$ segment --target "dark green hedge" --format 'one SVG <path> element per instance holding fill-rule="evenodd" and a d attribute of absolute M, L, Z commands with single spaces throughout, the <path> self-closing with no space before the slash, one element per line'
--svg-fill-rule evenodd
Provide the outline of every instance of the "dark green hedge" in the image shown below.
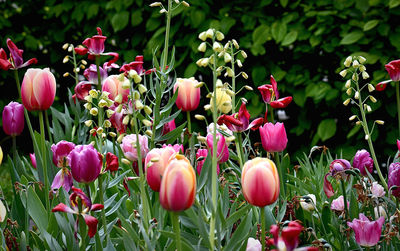
<path fill-rule="evenodd" d="M 345 98 L 344 83 L 338 74 L 344 58 L 351 54 L 362 55 L 367 58 L 367 70 L 372 77 L 371 83 L 375 84 L 389 77 L 384 68 L 384 64 L 400 57 L 400 0 L 318 0 L 279 1 L 265 0 L 257 1 L 241 0 L 229 1 L 189 1 L 191 8 L 178 8 L 173 19 L 171 39 L 176 48 L 176 76 L 195 76 L 209 82 L 211 72 L 196 67 L 195 63 L 201 56 L 196 49 L 200 42 L 197 37 L 200 32 L 212 27 L 220 29 L 228 39 L 235 38 L 249 56 L 244 63 L 244 69 L 251 78 L 240 83 L 258 86 L 269 82 L 269 75 L 273 74 L 278 82 L 278 88 L 283 96 L 292 95 L 295 101 L 285 110 L 290 119 L 284 121 L 289 135 L 288 151 L 292 153 L 309 152 L 310 146 L 324 144 L 336 153 L 351 158 L 357 149 L 367 148 L 361 130 L 357 132 L 347 118 L 352 115 L 351 108 L 341 105 Z M 65 53 L 60 46 L 67 42 L 79 45 L 85 38 L 96 34 L 95 27 L 100 26 L 107 37 L 106 51 L 117 51 L 122 55 L 119 64 L 133 60 L 136 55 L 143 54 L 147 68 L 151 67 L 153 48 L 162 48 L 165 26 L 165 21 L 157 9 L 149 7 L 150 1 L 117 0 L 107 1 L 90 0 L 84 1 L 63 1 L 47 0 L 43 1 L 2 1 L 0 11 L 1 47 L 6 47 L 5 41 L 8 36 L 25 50 L 24 58 L 38 57 L 40 67 L 49 67 L 55 70 L 60 87 L 58 93 L 60 104 L 66 97 L 66 88 L 72 88 L 75 82 L 71 79 L 62 77 L 64 72 L 72 68 L 61 63 Z M 386 162 L 387 155 L 395 153 L 395 141 L 398 135 L 394 91 L 393 86 L 388 86 L 385 92 L 374 94 L 379 100 L 369 118 L 385 120 L 386 124 L 374 132 L 380 162 Z M 10 91 L 1 93 L 1 108 L 17 94 L 10 74 L 2 72 L 0 76 L 1 89 Z M 246 98 L 250 101 L 249 110 L 253 117 L 260 116 L 264 108 L 260 95 L 256 89 L 251 93 L 247 93 Z"/>

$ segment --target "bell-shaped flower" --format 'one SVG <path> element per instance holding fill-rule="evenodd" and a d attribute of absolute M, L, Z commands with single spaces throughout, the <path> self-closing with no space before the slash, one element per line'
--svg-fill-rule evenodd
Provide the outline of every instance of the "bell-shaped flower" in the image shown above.
<path fill-rule="evenodd" d="M 89 214 L 90 211 L 96 211 L 101 210 L 105 207 L 101 204 L 92 204 L 91 200 L 86 195 L 82 190 L 78 188 L 72 187 L 73 192 L 69 198 L 71 207 L 68 206 L 62 203 L 60 203 L 52 209 L 52 212 L 62 212 L 80 215 L 84 218 L 85 222 L 88 227 L 88 236 L 91 238 L 96 234 L 98 221 L 97 219 Z M 79 217 L 78 217 L 75 225 L 75 229 L 78 229 L 78 223 Z M 80 233 L 81 235 L 84 233 Z"/>
<path fill-rule="evenodd" d="M 292 101 L 292 97 L 290 96 L 279 99 L 279 93 L 277 87 L 277 83 L 273 76 L 271 74 L 270 79 L 271 84 L 266 84 L 259 87 L 258 88 L 262 96 L 263 100 L 266 104 L 270 104 L 272 108 L 284 108 L 288 106 L 291 102 Z"/>
<path fill-rule="evenodd" d="M 292 221 L 288 223 L 288 225 L 283 227 L 281 231 L 280 230 L 279 226 L 275 225 L 271 225 L 270 230 L 270 232 L 273 236 L 273 244 L 280 250 L 292 251 L 296 249 L 296 248 L 299 244 L 299 236 L 300 234 L 303 230 L 303 226 L 299 223 L 296 221 Z"/>
<path fill-rule="evenodd" d="M 323 189 L 327 197 L 329 198 L 334 195 L 334 192 L 332 184 L 328 181 L 328 176 L 331 176 L 337 179 L 345 179 L 347 178 L 347 174 L 345 174 L 345 171 L 351 168 L 350 162 L 344 159 L 337 159 L 333 161 L 332 161 L 329 167 L 330 167 L 330 171 L 324 176 L 324 180 Z"/>
<path fill-rule="evenodd" d="M 3 129 L 6 134 L 11 136 L 14 137 L 21 134 L 24 128 L 24 121 L 25 123 L 24 114 L 24 106 L 17 102 L 13 102 L 13 101 L 4 107 L 2 114 L 2 117 Z"/>
<path fill-rule="evenodd" d="M 400 81 L 400 59 L 396 60 L 394 60 L 385 65 L 385 68 L 389 74 L 392 81 Z"/>
<path fill-rule="evenodd" d="M 370 221 L 364 214 L 360 213 L 359 215 L 359 219 L 355 219 L 354 218 L 352 222 L 347 222 L 347 225 L 353 229 L 354 230 L 356 242 L 360 245 L 366 247 L 370 247 L 374 246 L 379 242 L 382 230 L 382 228 L 384 221 L 385 221 L 383 216 L 381 216 L 378 220 L 374 221 Z"/>
<path fill-rule="evenodd" d="M 374 166 L 373 160 L 370 156 L 369 152 L 364 149 L 357 151 L 354 157 L 353 162 L 353 167 L 359 169 L 361 174 L 364 176 L 368 176 L 367 175 L 366 169 L 371 174 L 373 170 L 373 166 Z"/>
<path fill-rule="evenodd" d="M 230 115 L 223 114 L 223 115 L 218 118 L 217 124 L 220 125 L 225 124 L 228 128 L 229 129 L 234 132 L 241 132 L 245 131 L 249 129 L 255 130 L 259 128 L 264 122 L 264 118 L 258 118 L 254 120 L 250 123 L 249 118 L 250 120 L 250 115 L 246 108 L 246 106 L 245 102 L 242 102 L 242 104 L 238 112 L 234 114 Z"/>
<path fill-rule="evenodd" d="M 14 70 L 22 68 L 28 66 L 32 64 L 36 64 L 38 59 L 34 58 L 30 59 L 24 63 L 22 55 L 23 54 L 23 50 L 19 49 L 8 37 L 7 41 L 7 45 L 10 52 L 10 57 L 11 58 L 7 59 L 7 55 L 4 49 L 0 47 L 0 68 L 4 70 L 14 69 Z"/>

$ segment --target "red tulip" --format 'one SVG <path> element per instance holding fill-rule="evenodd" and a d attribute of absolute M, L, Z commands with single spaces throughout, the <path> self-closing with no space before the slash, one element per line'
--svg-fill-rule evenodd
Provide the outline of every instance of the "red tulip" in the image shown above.
<path fill-rule="evenodd" d="M 271 225 L 270 229 L 270 233 L 274 236 L 273 241 L 274 245 L 280 249 L 290 251 L 295 250 L 296 248 L 299 244 L 299 236 L 303 229 L 302 225 L 295 221 L 290 221 L 292 222 L 289 222 L 288 226 L 282 228 L 281 233 L 279 233 L 279 227 L 276 225 Z"/>
<path fill-rule="evenodd" d="M 259 128 L 264 122 L 264 118 L 258 118 L 254 120 L 250 123 L 249 121 L 250 117 L 250 115 L 247 110 L 245 102 L 242 102 L 242 104 L 239 110 L 240 111 L 234 114 L 230 115 L 228 115 L 224 114 L 218 118 L 217 124 L 220 125 L 225 124 L 231 131 L 236 132 L 241 132 L 245 131 L 249 129 L 255 130 Z"/>
<path fill-rule="evenodd" d="M 279 193 L 280 188 L 279 181 L 279 177 L 277 169 L 273 161 L 270 160 L 270 159 L 258 157 L 248 161 L 244 164 L 241 178 L 242 188 L 243 194 L 247 202 L 255 206 L 262 207 L 269 205 L 273 203 L 277 200 Z"/>
<path fill-rule="evenodd" d="M 110 172 L 114 172 L 118 170 L 119 166 L 118 157 L 112 153 L 110 152 L 109 151 L 106 155 L 106 171 L 109 170 Z"/>
<path fill-rule="evenodd" d="M 17 102 L 10 102 L 9 104 L 4 107 L 2 115 L 3 129 L 6 134 L 14 137 L 21 134 L 24 128 L 24 109 L 23 105 L 22 105 Z"/>
<path fill-rule="evenodd" d="M 23 68 L 32 64 L 36 64 L 38 59 L 34 58 L 33 58 L 24 63 L 22 58 L 23 50 L 19 49 L 8 37 L 7 41 L 7 45 L 9 49 L 10 53 L 10 59 L 7 59 L 7 55 L 4 49 L 0 48 L 0 68 L 4 70 L 15 69 Z"/>
<path fill-rule="evenodd" d="M 25 108 L 30 111 L 39 110 L 47 110 L 53 104 L 55 96 L 56 88 L 56 81 L 54 75 L 50 72 L 48 68 L 43 69 L 35 69 L 31 68 L 26 71 L 22 84 L 21 89 L 22 102 Z"/>
<path fill-rule="evenodd" d="M 277 83 L 273 76 L 271 74 L 270 78 L 271 84 L 270 84 L 263 85 L 257 88 L 260 92 L 262 96 L 263 100 L 266 104 L 270 104 L 272 108 L 284 108 L 288 106 L 291 102 L 292 101 L 292 97 L 290 96 L 279 99 L 279 93 L 277 87 Z"/>
<path fill-rule="evenodd" d="M 400 79 L 400 59 L 392 61 L 385 65 L 385 67 L 390 76 L 391 80 L 394 81 L 399 81 Z"/>

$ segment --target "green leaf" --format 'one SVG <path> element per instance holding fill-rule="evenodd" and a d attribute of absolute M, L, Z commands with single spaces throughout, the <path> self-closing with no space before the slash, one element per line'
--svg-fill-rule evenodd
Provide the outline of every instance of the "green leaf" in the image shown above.
<path fill-rule="evenodd" d="M 275 40 L 277 43 L 281 42 L 284 38 L 286 34 L 287 28 L 286 24 L 279 21 L 272 23 L 272 28 L 271 32 L 272 36 Z"/>
<path fill-rule="evenodd" d="M 296 41 L 298 34 L 298 32 L 296 31 L 292 31 L 285 35 L 285 36 L 282 42 L 282 46 L 286 46 L 291 44 Z"/>
<path fill-rule="evenodd" d="M 364 36 L 364 33 L 360 31 L 354 31 L 350 33 L 349 33 L 344 36 L 340 42 L 341 45 L 347 45 L 352 44 L 356 42 Z"/>
<path fill-rule="evenodd" d="M 129 12 L 127 11 L 123 11 L 114 15 L 111 20 L 111 24 L 114 30 L 114 32 L 120 31 L 120 30 L 124 29 L 127 25 L 129 21 Z"/>
<path fill-rule="evenodd" d="M 142 12 L 141 10 L 134 10 L 136 11 L 132 12 L 131 19 L 131 23 L 132 27 L 138 26 L 143 21 Z"/>
<path fill-rule="evenodd" d="M 226 219 L 226 226 L 229 227 L 231 226 L 236 222 L 244 215 L 248 212 L 251 207 L 251 205 L 250 204 L 246 204 L 248 205 L 244 206 L 238 210 L 236 211 L 232 214 Z"/>
<path fill-rule="evenodd" d="M 185 127 L 187 122 L 184 122 L 184 123 L 175 129 L 157 139 L 157 141 L 163 141 L 167 140 L 167 144 L 169 144 L 175 141 L 179 136 L 182 132 Z"/>
<path fill-rule="evenodd" d="M 332 210 L 330 208 L 330 204 L 327 202 L 326 201 L 323 205 L 323 207 L 321 215 L 322 219 L 321 220 L 325 227 L 325 229 L 328 229 L 329 225 L 330 221 L 331 223 L 332 214 Z"/>
<path fill-rule="evenodd" d="M 288 3 L 288 0 L 280 0 L 280 2 L 282 6 L 282 7 L 286 7 Z"/>
<path fill-rule="evenodd" d="M 46 210 L 38 196 L 31 186 L 28 189 L 28 197 L 27 201 L 28 205 L 28 212 L 31 217 L 38 227 L 41 232 L 46 230 L 48 226 L 48 218 Z"/>
<path fill-rule="evenodd" d="M 374 19 L 376 20 L 371 20 L 364 24 L 363 31 L 367 31 L 373 29 L 377 24 L 378 26 L 379 21 L 379 20 Z"/>
<path fill-rule="evenodd" d="M 349 214 L 351 219 L 358 218 L 359 214 L 359 209 L 357 199 L 353 191 L 354 190 L 350 190 L 350 203 Z"/>
<path fill-rule="evenodd" d="M 390 0 L 389 3 L 389 8 L 394 8 L 398 6 L 399 4 L 400 6 L 400 0 Z"/>
<path fill-rule="evenodd" d="M 225 248 L 224 250 L 238 250 L 237 245 L 243 241 L 245 239 L 247 239 L 247 237 L 250 233 L 250 231 L 252 224 L 252 215 L 254 214 L 248 213 L 241 221 L 241 222 L 238 227 L 233 234 L 229 242 Z"/>
<path fill-rule="evenodd" d="M 192 62 L 192 63 L 189 64 L 186 68 L 184 72 L 184 76 L 185 78 L 189 78 L 193 76 L 194 76 L 195 72 L 196 74 L 197 68 L 196 64 Z"/>
<path fill-rule="evenodd" d="M 355 125 L 350 131 L 347 135 L 346 138 L 348 139 L 355 135 L 362 127 L 361 125 Z"/>
<path fill-rule="evenodd" d="M 322 141 L 324 141 L 334 136 L 336 131 L 336 123 L 334 119 L 326 119 L 322 121 L 321 121 L 318 127 L 317 132 L 318 136 L 320 137 Z"/>
<path fill-rule="evenodd" d="M 252 36 L 253 44 L 257 45 L 261 45 L 265 43 L 268 39 L 269 34 L 270 36 L 269 26 L 264 24 L 263 24 L 259 26 L 253 31 Z"/>

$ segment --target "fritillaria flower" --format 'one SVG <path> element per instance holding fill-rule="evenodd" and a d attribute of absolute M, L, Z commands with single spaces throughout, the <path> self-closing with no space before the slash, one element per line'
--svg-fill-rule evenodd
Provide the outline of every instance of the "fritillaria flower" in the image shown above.
<path fill-rule="evenodd" d="M 220 125 L 225 124 L 228 128 L 229 129 L 234 132 L 241 132 L 245 131 L 249 129 L 255 130 L 259 128 L 264 122 L 264 118 L 258 118 L 252 121 L 251 123 L 249 122 L 250 116 L 249 112 L 247 111 L 245 102 L 242 102 L 242 104 L 239 110 L 240 111 L 234 114 L 230 115 L 228 115 L 224 114 L 218 118 L 217 124 Z"/>
<path fill-rule="evenodd" d="M 362 246 L 371 247 L 376 245 L 379 241 L 381 235 L 382 227 L 384 222 L 384 218 L 382 215 L 379 219 L 375 221 L 370 221 L 364 214 L 360 213 L 359 215 L 359 219 L 355 219 L 354 218 L 352 222 L 347 222 L 347 225 L 353 229 L 355 233 L 355 238 L 357 243 Z"/>
<path fill-rule="evenodd" d="M 23 50 L 19 49 L 8 37 L 7 41 L 7 45 L 9 49 L 10 53 L 10 57 L 11 58 L 7 59 L 7 55 L 3 48 L 0 48 L 0 68 L 4 70 L 14 69 L 15 70 L 28 66 L 32 64 L 36 64 L 38 59 L 34 58 L 30 59 L 24 63 L 22 55 L 23 54 Z"/>
<path fill-rule="evenodd" d="M 263 86 L 258 87 L 258 89 L 261 93 L 263 100 L 266 104 L 270 104 L 272 108 L 284 108 L 288 106 L 291 102 L 293 98 L 290 96 L 279 99 L 279 93 L 277 89 L 277 83 L 273 76 L 271 74 L 270 78 L 271 84 L 261 85 Z"/>
<path fill-rule="evenodd" d="M 351 168 L 350 162 L 344 159 L 337 159 L 333 161 L 332 161 L 329 167 L 330 167 L 330 171 L 325 175 L 323 188 L 326 195 L 329 198 L 334 195 L 334 191 L 332 185 L 327 178 L 329 177 L 327 176 L 331 176 L 337 179 L 345 179 L 347 178 L 347 174 L 345 174 L 345 171 Z"/>
<path fill-rule="evenodd" d="M 96 234 L 98 221 L 95 217 L 89 215 L 89 211 L 94 211 L 101 210 L 105 207 L 101 204 L 92 204 L 91 200 L 86 195 L 82 190 L 78 188 L 72 187 L 73 193 L 69 196 L 71 208 L 63 203 L 60 203 L 52 209 L 52 212 L 62 212 L 80 215 L 84 218 L 85 222 L 88 227 L 88 236 L 91 238 Z M 76 223 L 75 229 L 77 229 L 79 218 L 78 216 Z"/>

